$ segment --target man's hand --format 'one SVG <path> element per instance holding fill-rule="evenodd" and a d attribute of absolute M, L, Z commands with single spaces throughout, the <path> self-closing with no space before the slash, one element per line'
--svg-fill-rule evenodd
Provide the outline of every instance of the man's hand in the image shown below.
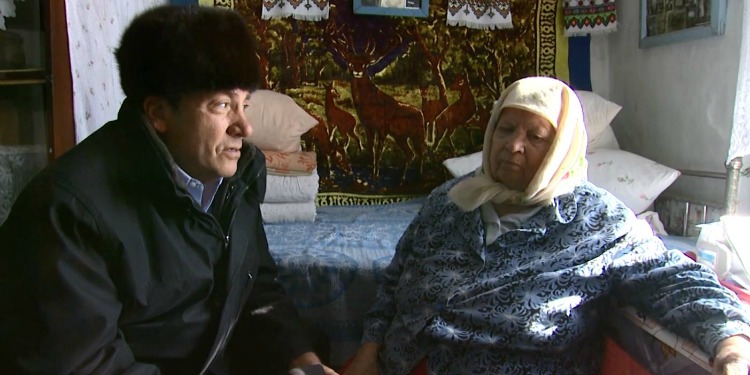
<path fill-rule="evenodd" d="M 750 340 L 744 335 L 732 336 L 719 342 L 716 348 L 716 354 L 713 361 L 713 373 L 716 375 L 746 375 L 750 373 Z"/>
<path fill-rule="evenodd" d="M 318 356 L 313 352 L 306 352 L 293 360 L 291 364 L 291 368 L 301 368 L 305 366 L 312 365 L 318 365 L 322 366 L 325 375 L 339 375 L 336 371 L 322 364 L 322 363 Z"/>

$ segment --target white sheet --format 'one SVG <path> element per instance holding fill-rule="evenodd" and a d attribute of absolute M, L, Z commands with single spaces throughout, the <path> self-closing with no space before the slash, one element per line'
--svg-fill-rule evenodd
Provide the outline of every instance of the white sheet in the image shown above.
<path fill-rule="evenodd" d="M 309 202 L 301 203 L 264 203 L 260 205 L 262 216 L 264 223 L 298 222 L 314 222 L 317 214 L 314 200 Z"/>
<path fill-rule="evenodd" d="M 282 176 L 268 174 L 267 179 L 266 195 L 264 203 L 301 203 L 312 202 L 315 200 L 319 187 L 319 177 L 316 169 L 311 175 L 301 176 Z"/>

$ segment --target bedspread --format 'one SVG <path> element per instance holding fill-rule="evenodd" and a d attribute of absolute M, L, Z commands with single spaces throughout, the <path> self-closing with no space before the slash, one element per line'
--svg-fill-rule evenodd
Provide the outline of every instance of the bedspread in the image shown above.
<path fill-rule="evenodd" d="M 363 206 L 323 206 L 318 208 L 316 222 L 274 223 L 265 225 L 271 254 L 278 264 L 280 281 L 294 301 L 302 316 L 310 319 L 327 333 L 331 341 L 333 365 L 339 365 L 354 354 L 359 345 L 363 329 L 363 317 L 374 301 L 376 285 L 379 281 L 383 270 L 393 256 L 397 242 L 422 205 L 423 197 L 413 200 L 385 205 Z"/>

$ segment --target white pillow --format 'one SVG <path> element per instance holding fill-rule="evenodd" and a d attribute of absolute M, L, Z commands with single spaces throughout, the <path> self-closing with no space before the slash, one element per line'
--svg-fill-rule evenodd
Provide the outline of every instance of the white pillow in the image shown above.
<path fill-rule="evenodd" d="M 594 92 L 581 90 L 575 90 L 576 93 L 580 99 L 584 115 L 584 122 L 588 138 L 588 144 L 595 142 L 602 134 L 622 108 L 621 106 L 602 97 Z"/>
<path fill-rule="evenodd" d="M 679 171 L 643 157 L 626 151 L 620 150 L 598 149 L 587 154 L 588 166 L 588 180 L 597 186 L 607 190 L 638 214 L 649 208 L 658 195 L 671 185 L 680 174 Z"/>
<path fill-rule="evenodd" d="M 256 90 L 251 95 L 246 113 L 253 129 L 253 134 L 246 139 L 262 150 L 285 152 L 298 152 L 301 148 L 301 135 L 319 123 L 309 114 L 296 103 L 293 98 L 283 94 L 268 90 Z"/>
<path fill-rule="evenodd" d="M 482 151 L 481 151 L 467 155 L 443 160 L 443 165 L 448 169 L 452 176 L 459 177 L 474 171 L 482 164 Z"/>
<path fill-rule="evenodd" d="M 587 150 L 592 151 L 598 149 L 614 149 L 616 150 L 620 149 L 619 143 L 616 138 L 614 133 L 612 127 L 608 125 L 597 138 L 588 142 L 587 146 Z"/>

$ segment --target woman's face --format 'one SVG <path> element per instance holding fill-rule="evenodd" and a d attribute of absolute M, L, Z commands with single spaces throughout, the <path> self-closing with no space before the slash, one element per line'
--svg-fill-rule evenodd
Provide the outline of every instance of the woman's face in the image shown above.
<path fill-rule="evenodd" d="M 547 119 L 536 114 L 523 110 L 509 107 L 503 109 L 497 123 L 492 136 L 492 144 L 489 157 L 490 167 L 489 175 L 495 180 L 514 190 L 524 191 L 536 174 L 539 167 L 547 154 L 556 133 L 555 129 Z"/>

